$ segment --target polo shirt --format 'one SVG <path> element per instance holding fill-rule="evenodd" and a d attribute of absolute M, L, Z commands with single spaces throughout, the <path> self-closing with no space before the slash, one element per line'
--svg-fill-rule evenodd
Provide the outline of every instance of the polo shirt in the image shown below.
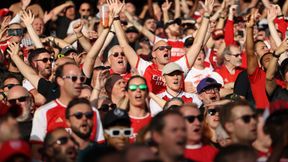
<path fill-rule="evenodd" d="M 189 159 L 198 162 L 213 162 L 214 160 L 214 158 L 218 152 L 218 151 L 215 147 L 208 145 L 204 145 L 200 144 L 198 145 L 186 145 L 186 147 L 184 151 L 184 156 Z"/>
<path fill-rule="evenodd" d="M 44 105 L 37 109 L 34 115 L 32 126 L 32 129 L 30 137 L 30 141 L 35 142 L 43 142 L 45 137 L 47 133 L 52 131 L 57 128 L 67 128 L 65 114 L 66 105 L 62 104 L 58 99 L 56 99 Z M 94 109 L 94 115 L 93 119 L 94 125 L 91 133 L 90 140 L 96 141 L 101 142 L 99 141 L 104 141 L 103 130 L 98 110 Z"/>
<path fill-rule="evenodd" d="M 239 73 L 243 71 L 243 69 L 241 68 L 236 67 L 235 72 L 234 74 L 230 74 L 230 73 L 225 65 L 222 65 L 222 66 L 216 69 L 215 68 L 215 72 L 216 72 L 222 76 L 224 83 L 225 84 L 233 82 L 235 82 Z"/>
<path fill-rule="evenodd" d="M 201 100 L 200 100 L 196 94 L 189 93 L 182 91 L 175 97 L 180 97 L 184 102 L 185 103 L 194 103 L 198 105 L 199 108 L 202 104 Z M 152 116 L 154 116 L 163 110 L 163 108 L 158 105 L 152 98 L 150 101 L 150 111 Z M 167 101 L 171 100 L 174 96 L 173 96 L 166 91 L 156 95 L 158 96 L 164 100 Z"/>
<path fill-rule="evenodd" d="M 155 94 L 161 93 L 161 92 L 165 91 L 166 87 L 166 86 L 162 80 L 162 70 L 160 70 L 156 64 L 148 61 L 146 61 L 138 56 L 137 65 L 136 63 L 136 68 L 141 76 L 142 76 L 146 79 L 149 90 Z M 185 55 L 175 62 L 176 63 L 181 67 L 184 72 L 184 75 L 186 75 L 189 69 L 187 56 Z"/>

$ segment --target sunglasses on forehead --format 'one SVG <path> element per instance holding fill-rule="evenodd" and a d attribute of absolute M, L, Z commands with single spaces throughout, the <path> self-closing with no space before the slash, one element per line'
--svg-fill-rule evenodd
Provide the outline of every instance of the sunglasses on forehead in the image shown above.
<path fill-rule="evenodd" d="M 84 83 L 86 81 L 86 77 L 84 76 L 63 76 L 63 79 L 71 79 L 73 83 L 74 82 L 75 82 L 79 79 L 81 83 Z"/>
<path fill-rule="evenodd" d="M 36 61 L 42 61 L 43 63 L 47 63 L 48 61 L 53 62 L 54 60 L 54 58 L 52 57 L 48 58 L 44 58 L 35 60 Z"/>
<path fill-rule="evenodd" d="M 183 117 L 190 123 L 193 123 L 195 120 L 196 119 L 200 122 L 202 122 L 204 118 L 203 115 L 201 115 L 201 114 L 197 116 L 191 115 Z"/>
<path fill-rule="evenodd" d="M 136 84 L 133 84 L 129 85 L 128 89 L 131 91 L 136 91 L 137 89 L 138 88 L 143 91 L 146 91 L 147 89 L 147 85 L 146 84 L 134 85 Z"/>
<path fill-rule="evenodd" d="M 172 48 L 171 46 L 160 46 L 156 48 L 152 51 L 157 51 L 158 50 L 162 51 L 166 49 L 169 50 L 173 49 Z"/>
<path fill-rule="evenodd" d="M 75 118 L 79 120 L 83 118 L 84 116 L 88 119 L 92 119 L 94 114 L 93 114 L 92 110 L 91 112 L 84 112 L 86 113 L 81 112 L 77 112 L 73 114 L 69 115 L 72 116 L 76 117 Z"/>

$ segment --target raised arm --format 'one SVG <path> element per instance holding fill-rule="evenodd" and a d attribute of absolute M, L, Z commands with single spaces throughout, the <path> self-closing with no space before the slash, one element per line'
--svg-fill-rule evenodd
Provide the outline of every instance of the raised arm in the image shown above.
<path fill-rule="evenodd" d="M 163 18 L 164 24 L 168 22 L 169 20 L 169 16 L 168 12 L 172 4 L 172 2 L 170 2 L 167 0 L 162 4 L 161 8 L 163 13 Z"/>
<path fill-rule="evenodd" d="M 255 22 L 255 18 L 256 14 L 254 13 L 252 13 L 257 11 L 252 11 L 252 12 L 249 18 L 247 23 L 246 24 L 246 44 L 245 49 L 246 47 L 247 61 L 247 71 L 248 75 L 252 75 L 256 69 L 258 65 L 257 58 L 255 54 L 254 53 L 254 44 L 253 33 L 253 29 Z"/>
<path fill-rule="evenodd" d="M 133 18 L 132 15 L 131 15 L 126 11 L 124 12 L 128 19 L 130 23 L 132 23 L 138 31 L 139 31 L 145 36 L 152 42 L 154 42 L 155 38 L 155 35 L 147 29 L 141 25 L 138 21 Z"/>
<path fill-rule="evenodd" d="M 78 22 L 73 25 L 73 30 L 80 44 L 87 53 L 91 48 L 92 46 L 89 40 L 83 35 L 82 30 L 83 26 L 83 22 L 81 21 Z"/>
<path fill-rule="evenodd" d="M 181 15 L 180 2 L 180 0 L 174 0 L 175 5 L 174 3 L 175 7 L 175 12 L 174 19 L 179 18 Z"/>
<path fill-rule="evenodd" d="M 119 18 L 119 13 L 124 4 L 119 2 L 119 1 L 114 2 L 110 1 L 109 0 L 109 4 L 110 10 L 111 10 L 115 13 L 116 17 L 113 19 L 115 19 L 113 23 L 113 24 L 115 28 L 116 35 L 118 39 L 120 45 L 123 49 L 125 55 L 128 61 L 131 66 L 131 67 L 136 68 L 138 57 L 136 53 L 132 47 L 128 44 L 125 34 L 121 26 Z M 143 28 L 142 25 L 141 27 Z"/>
<path fill-rule="evenodd" d="M 281 39 L 278 34 L 278 33 L 274 24 L 274 20 L 277 16 L 277 9 L 274 7 L 272 7 L 268 9 L 267 19 L 268 21 L 268 25 L 270 33 L 276 44 L 278 47 L 281 43 Z"/>
<path fill-rule="evenodd" d="M 203 45 L 203 44 L 205 37 L 204 37 L 209 25 L 209 19 L 212 12 L 213 7 L 214 3 L 214 0 L 205 0 L 205 13 L 200 27 L 198 31 L 197 32 L 193 45 L 188 49 L 187 54 L 188 61 L 189 67 L 192 67 Z"/>
<path fill-rule="evenodd" d="M 195 0 L 193 4 L 193 6 L 191 10 L 190 11 L 189 16 L 192 17 L 197 9 L 199 2 L 199 0 Z"/>
<path fill-rule="evenodd" d="M 44 47 L 35 31 L 34 30 L 32 26 L 32 24 L 34 20 L 34 16 L 30 10 L 28 12 L 24 11 L 23 11 L 21 15 L 21 19 L 25 25 L 30 36 L 36 47 L 37 48 L 42 48 Z"/>
<path fill-rule="evenodd" d="M 61 12 L 66 8 L 70 6 L 74 6 L 74 3 L 71 1 L 66 1 L 66 2 L 52 9 L 48 14 L 49 19 L 46 20 L 46 22 L 50 20 L 50 18 L 55 19 L 56 19 L 57 15 Z"/>
<path fill-rule="evenodd" d="M 37 73 L 20 58 L 18 54 L 19 52 L 19 44 L 12 42 L 9 46 L 8 52 L 10 56 L 10 57 L 13 61 L 21 73 L 25 78 L 29 80 L 34 87 L 38 87 L 38 83 L 41 78 L 37 75 Z"/>
<path fill-rule="evenodd" d="M 286 38 L 281 44 L 275 51 L 273 54 L 273 56 L 269 63 L 269 65 L 266 72 L 266 91 L 269 96 L 272 95 L 273 91 L 275 90 L 277 85 L 275 79 L 275 75 L 278 64 L 278 60 L 281 54 L 283 54 L 288 48 L 288 43 Z"/>

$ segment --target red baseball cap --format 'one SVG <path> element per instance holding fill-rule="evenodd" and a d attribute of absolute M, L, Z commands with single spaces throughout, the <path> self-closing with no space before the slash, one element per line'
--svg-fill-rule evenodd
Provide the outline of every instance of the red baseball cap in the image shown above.
<path fill-rule="evenodd" d="M 23 155 L 29 158 L 31 158 L 31 151 L 30 147 L 28 143 L 22 140 L 10 140 L 5 142 L 1 145 L 0 146 L 0 162 L 5 161 L 14 155 L 19 154 Z"/>
<path fill-rule="evenodd" d="M 0 17 L 3 17 L 8 16 L 6 15 L 13 13 L 7 8 L 4 8 L 0 9 Z"/>

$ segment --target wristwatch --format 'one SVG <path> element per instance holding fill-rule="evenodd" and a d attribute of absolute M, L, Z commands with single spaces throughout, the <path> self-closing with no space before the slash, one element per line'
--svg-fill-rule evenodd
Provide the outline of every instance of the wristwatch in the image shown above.
<path fill-rule="evenodd" d="M 278 59 L 280 56 L 281 55 L 276 55 L 275 52 L 276 54 L 275 50 L 272 54 L 272 56 Z"/>

